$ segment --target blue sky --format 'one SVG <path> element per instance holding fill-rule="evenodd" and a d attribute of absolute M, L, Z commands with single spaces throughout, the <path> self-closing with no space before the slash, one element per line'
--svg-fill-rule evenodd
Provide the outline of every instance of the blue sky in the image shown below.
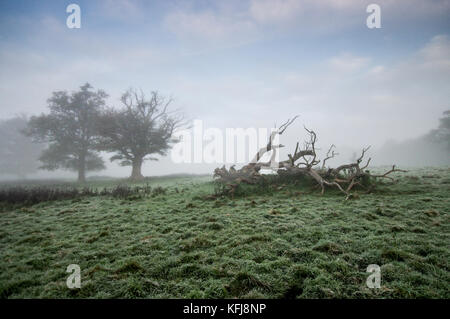
<path fill-rule="evenodd" d="M 381 145 L 388 139 L 402 140 L 422 134 L 436 126 L 440 114 L 449 107 L 450 89 L 450 0 L 420 0 L 321 0 L 142 1 L 137 0 L 46 1 L 0 0 L 0 117 L 8 117 L 18 113 L 34 114 L 46 111 L 46 100 L 54 90 L 75 90 L 86 81 L 110 94 L 109 104 L 118 106 L 120 94 L 131 86 L 147 91 L 156 90 L 174 97 L 176 106 L 183 108 L 190 118 L 203 119 L 208 127 L 268 127 L 296 114 L 301 114 L 300 130 L 304 123 L 320 132 L 323 143 L 334 143 L 343 147 L 360 147 L 368 144 Z M 366 25 L 366 6 L 375 2 L 381 6 L 381 29 L 369 29 Z M 70 2 L 81 6 L 81 29 L 68 29 L 65 23 L 68 15 L 65 10 Z M 287 140 L 293 142 L 299 136 L 290 136 Z M 344 129 L 335 124 L 343 122 Z"/>

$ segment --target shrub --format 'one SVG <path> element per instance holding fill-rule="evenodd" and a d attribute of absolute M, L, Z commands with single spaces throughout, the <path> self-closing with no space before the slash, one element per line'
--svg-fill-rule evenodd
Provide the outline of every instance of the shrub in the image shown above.
<path fill-rule="evenodd" d="M 166 193 L 166 189 L 159 187 L 152 192 L 152 188 L 148 184 L 145 186 L 138 186 L 132 187 L 125 185 L 118 185 L 112 188 L 104 188 L 100 191 L 95 188 L 91 188 L 87 187 L 81 188 L 62 186 L 45 186 L 31 187 L 19 186 L 0 188 L 0 202 L 11 204 L 32 205 L 42 202 L 59 200 L 74 199 L 93 196 L 111 196 L 115 198 L 130 198 L 131 196 L 135 196 L 139 198 L 146 195 L 164 194 Z"/>

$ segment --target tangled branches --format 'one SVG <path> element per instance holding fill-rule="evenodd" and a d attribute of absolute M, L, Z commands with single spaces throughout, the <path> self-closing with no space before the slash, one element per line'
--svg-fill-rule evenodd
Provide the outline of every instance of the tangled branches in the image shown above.
<path fill-rule="evenodd" d="M 377 178 L 385 178 L 394 181 L 390 174 L 396 172 L 407 172 L 399 169 L 394 166 L 388 171 L 379 175 L 372 175 L 367 168 L 371 160 L 371 157 L 363 165 L 364 157 L 371 146 L 364 148 L 360 156 L 355 162 L 347 164 L 341 165 L 335 168 L 326 168 L 326 162 L 339 154 L 334 150 L 336 145 L 331 145 L 323 161 L 318 158 L 316 146 L 317 140 L 317 136 L 315 132 L 305 127 L 308 137 L 304 144 L 303 150 L 299 148 L 298 141 L 293 154 L 288 154 L 288 159 L 283 161 L 276 162 L 275 160 L 278 149 L 285 146 L 280 144 L 275 146 L 273 143 L 276 135 L 282 135 L 285 131 L 295 120 L 297 116 L 287 121 L 271 134 L 267 145 L 259 150 L 252 160 L 246 165 L 237 171 L 233 166 L 227 170 L 224 165 L 222 168 L 216 168 L 214 172 L 214 178 L 220 183 L 226 186 L 227 192 L 233 196 L 237 188 L 241 183 L 250 184 L 255 184 L 263 177 L 260 173 L 261 168 L 268 168 L 276 171 L 278 175 L 283 176 L 289 175 L 301 177 L 307 176 L 313 179 L 321 189 L 321 194 L 324 194 L 326 186 L 336 188 L 345 195 L 347 199 L 351 197 L 351 192 L 355 187 L 368 188 L 371 182 Z M 260 162 L 261 158 L 268 152 L 272 152 L 269 162 Z"/>

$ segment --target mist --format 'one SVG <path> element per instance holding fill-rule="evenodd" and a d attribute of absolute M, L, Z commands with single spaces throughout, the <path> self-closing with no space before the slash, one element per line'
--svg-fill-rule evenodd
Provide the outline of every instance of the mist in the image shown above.
<path fill-rule="evenodd" d="M 339 5 L 330 0 L 319 4 L 313 1 L 230 1 L 218 3 L 120 1 L 79 1 L 82 22 L 79 28 L 68 28 L 65 5 L 45 0 L 36 5 L 25 1 L 18 7 L 6 2 L 1 3 L 0 54 L 0 119 L 10 119 L 17 114 L 36 115 L 48 112 L 48 100 L 54 91 L 74 91 L 87 82 L 107 93 L 106 106 L 119 106 L 122 93 L 132 86 L 149 94 L 154 89 L 173 99 L 173 107 L 182 110 L 190 120 L 202 120 L 206 128 L 215 128 L 224 132 L 228 128 L 273 128 L 296 115 L 301 116 L 281 139 L 281 157 L 286 157 L 305 136 L 304 126 L 317 132 L 321 155 L 334 143 L 339 154 L 330 164 L 347 162 L 369 145 L 373 165 L 425 166 L 448 165 L 448 151 L 436 144 L 424 140 L 423 136 L 436 127 L 443 112 L 449 108 L 450 92 L 450 50 L 449 19 L 450 5 L 448 1 L 379 1 L 381 8 L 381 28 L 370 29 L 366 25 L 368 1 L 348 1 Z M 155 161 L 144 162 L 143 173 L 147 176 L 184 173 L 211 174 L 215 167 L 234 163 L 174 163 L 170 154 Z M 131 169 L 108 161 L 112 154 L 102 152 L 107 169 L 87 175 L 126 177 Z M 27 174 L 27 178 L 74 178 L 73 172 L 40 170 Z M 17 178 L 4 169 L 0 174 L 4 178 Z"/>
<path fill-rule="evenodd" d="M 62 170 L 48 171 L 38 168 L 43 165 L 39 160 L 40 153 L 47 146 L 42 143 L 33 144 L 31 140 L 22 134 L 29 116 L 23 114 L 18 117 L 0 120 L 0 128 L 2 132 L 0 142 L 3 150 L 0 164 L 2 168 L 0 180 L 33 179 L 59 179 L 72 180 L 76 177 L 75 173 Z M 430 133 L 421 136 L 399 141 L 392 138 L 369 149 L 368 155 L 371 159 L 371 166 L 389 166 L 396 165 L 403 168 L 414 167 L 446 166 L 450 165 L 450 152 L 447 147 L 448 141 L 433 141 L 430 137 L 432 132 L 435 128 L 430 129 Z M 202 163 L 175 163 L 171 155 L 165 156 L 158 156 L 158 161 L 149 161 L 144 164 L 143 171 L 146 176 L 156 176 L 180 174 L 204 174 L 211 175 L 215 168 L 223 165 L 241 167 L 256 153 L 258 149 L 249 149 L 248 138 L 245 145 L 247 154 L 244 162 L 232 162 L 220 161 L 208 164 Z M 130 172 L 130 167 L 122 167 L 115 163 L 111 163 L 109 159 L 115 154 L 102 151 L 101 156 L 105 161 L 106 169 L 96 172 L 89 173 L 88 177 L 92 179 L 113 178 L 127 178 Z M 332 166 L 340 165 L 354 161 L 361 153 L 362 148 L 353 147 L 341 142 L 334 144 L 337 156 L 329 160 L 328 164 Z M 280 152 L 280 157 L 284 158 L 291 152 L 298 138 L 304 134 L 304 128 L 297 124 L 291 131 L 279 140 L 285 146 Z M 327 149 L 331 144 L 324 144 L 319 137 L 319 147 L 318 152 L 321 158 L 325 158 Z M 13 166 L 10 166 L 12 154 L 18 153 Z M 261 136 L 261 145 L 267 140 L 267 136 Z M 203 148 L 208 145 L 208 141 L 203 140 Z M 235 153 L 241 150 L 235 145 Z M 13 149 L 4 146 L 13 145 Z"/>
<path fill-rule="evenodd" d="M 132 299 L 133 311 L 140 302 L 173 318 L 229 317 L 288 318 L 310 303 L 313 313 L 338 306 L 340 298 L 348 304 L 359 299 L 399 299 L 405 308 L 423 307 L 423 302 L 406 304 L 404 300 L 449 299 L 450 125 L 450 0 L 69 0 L 0 0 L 0 299 Z M 318 307 L 320 299 L 334 300 Z"/>

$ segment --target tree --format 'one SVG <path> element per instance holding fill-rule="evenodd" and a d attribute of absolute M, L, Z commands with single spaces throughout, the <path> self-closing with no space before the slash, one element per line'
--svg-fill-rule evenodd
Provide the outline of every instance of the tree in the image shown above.
<path fill-rule="evenodd" d="M 97 126 L 97 122 L 102 108 L 105 104 L 106 93 L 101 90 L 93 92 L 91 84 L 87 83 L 80 87 L 80 90 L 69 94 L 65 91 L 54 92 L 51 98 L 48 99 L 48 105 L 50 110 L 50 114 L 42 114 L 31 118 L 25 131 L 27 135 L 32 137 L 35 142 L 44 142 L 49 143 L 49 147 L 43 151 L 40 160 L 43 164 L 40 168 L 48 170 L 64 169 L 78 171 L 78 182 L 85 182 L 86 172 L 100 170 L 105 168 L 102 158 L 98 154 L 96 150 L 96 145 L 98 141 Z"/>
<path fill-rule="evenodd" d="M 439 120 L 440 122 L 438 128 L 431 131 L 428 136 L 431 140 L 432 141 L 436 143 L 444 143 L 448 151 L 450 151 L 450 110 L 446 110 L 448 111 L 443 112 L 443 117 Z"/>
<path fill-rule="evenodd" d="M 141 170 L 144 161 L 149 160 L 158 160 L 153 155 L 166 155 L 167 151 L 171 148 L 171 144 L 177 141 L 172 136 L 174 130 L 182 124 L 182 115 L 177 111 L 169 112 L 168 109 L 171 100 L 161 96 L 158 92 L 151 92 L 151 97 L 147 100 L 142 90 L 139 94 L 131 88 L 122 95 L 121 100 L 123 107 L 118 110 L 111 108 L 104 113 L 100 122 L 99 129 L 101 137 L 100 150 L 117 153 L 111 157 L 111 161 L 120 161 L 120 165 L 125 166 L 132 166 L 131 180 L 138 180 L 143 178 Z"/>
<path fill-rule="evenodd" d="M 27 117 L 24 115 L 20 115 L 0 122 L 0 171 L 8 174 L 15 175 L 24 180 L 27 174 L 31 174 L 37 171 L 38 167 L 38 158 L 43 148 L 42 144 L 34 144 L 31 139 L 23 134 L 22 131 L 26 128 L 28 121 Z"/>

